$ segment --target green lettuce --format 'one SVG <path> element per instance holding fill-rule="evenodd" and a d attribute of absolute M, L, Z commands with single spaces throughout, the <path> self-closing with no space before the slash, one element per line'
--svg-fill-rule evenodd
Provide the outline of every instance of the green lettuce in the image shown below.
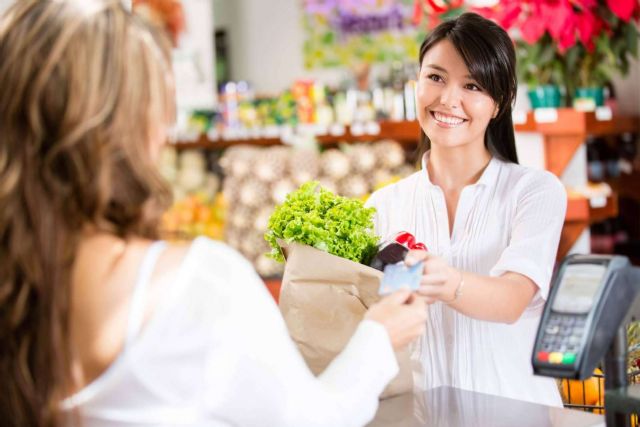
<path fill-rule="evenodd" d="M 362 201 L 339 196 L 321 187 L 318 182 L 312 181 L 304 184 L 297 190 L 288 195 L 284 203 L 276 207 L 268 222 L 268 230 L 264 237 L 273 249 L 268 256 L 280 262 L 284 262 L 284 258 L 276 239 L 282 239 L 289 243 L 295 242 L 311 246 L 334 255 L 367 265 L 376 252 L 379 238 L 373 232 L 373 218 L 376 208 L 364 208 Z"/>

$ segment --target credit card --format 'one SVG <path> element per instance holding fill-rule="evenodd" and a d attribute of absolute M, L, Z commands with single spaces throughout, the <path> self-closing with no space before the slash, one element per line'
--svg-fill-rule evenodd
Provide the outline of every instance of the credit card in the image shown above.
<path fill-rule="evenodd" d="M 379 292 L 380 295 L 386 295 L 401 289 L 409 289 L 414 291 L 419 289 L 421 276 L 423 271 L 423 262 L 420 262 L 410 267 L 408 267 L 402 262 L 400 263 L 387 265 L 384 269 L 384 274 L 380 285 Z"/>

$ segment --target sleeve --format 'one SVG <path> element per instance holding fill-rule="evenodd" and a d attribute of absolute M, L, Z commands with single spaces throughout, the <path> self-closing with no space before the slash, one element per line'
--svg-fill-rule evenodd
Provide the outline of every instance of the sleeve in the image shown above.
<path fill-rule="evenodd" d="M 552 275 L 560 237 L 566 214 L 567 202 L 566 190 L 557 177 L 546 170 L 542 172 L 536 171 L 530 176 L 524 178 L 517 193 L 515 216 L 512 223 L 509 243 L 488 275 L 496 277 L 508 272 L 514 272 L 522 274 L 531 279 L 539 288 L 538 292 L 534 298 L 532 305 L 536 305 L 547 298 L 549 289 L 549 283 Z"/>
<path fill-rule="evenodd" d="M 234 272 L 227 286 L 225 306 L 229 316 L 222 336 L 218 333 L 207 370 L 209 379 L 205 394 L 219 405 L 210 409 L 212 418 L 226 419 L 231 425 L 295 427 L 304 426 L 363 426 L 373 418 L 377 409 L 379 395 L 390 380 L 397 376 L 398 366 L 388 334 L 380 323 L 365 320 L 361 322 L 347 346 L 319 377 L 315 377 L 308 368 L 289 335 L 286 326 L 274 301 L 249 263 L 236 254 L 233 262 L 227 263 Z M 229 356 L 221 358 L 225 351 Z"/>

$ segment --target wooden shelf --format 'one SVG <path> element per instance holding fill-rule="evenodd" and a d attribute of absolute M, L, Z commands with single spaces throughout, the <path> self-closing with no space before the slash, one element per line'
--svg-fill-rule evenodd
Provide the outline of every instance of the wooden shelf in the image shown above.
<path fill-rule="evenodd" d="M 541 133 L 547 136 L 572 135 L 580 134 L 585 135 L 603 136 L 608 135 L 615 135 L 626 132 L 638 132 L 640 129 L 640 121 L 638 117 L 626 116 L 615 116 L 610 120 L 598 120 L 594 112 L 584 112 L 576 110 L 572 108 L 561 108 L 557 110 L 557 120 L 549 123 L 542 123 L 536 122 L 534 112 L 528 112 L 526 122 L 522 124 L 516 124 L 515 127 L 516 132 L 534 132 Z"/>
<path fill-rule="evenodd" d="M 624 116 L 616 116 L 609 120 L 598 120 L 594 112 L 583 112 L 568 108 L 556 109 L 557 115 L 556 120 L 552 122 L 537 122 L 534 112 L 528 112 L 525 123 L 515 125 L 516 132 L 533 132 L 540 133 L 544 136 L 545 164 L 546 169 L 557 175 L 561 176 L 577 150 L 584 142 L 587 136 L 591 135 L 595 136 L 614 135 L 626 132 L 638 132 L 640 128 L 640 121 L 638 117 Z"/>
<path fill-rule="evenodd" d="M 574 197 L 568 199 L 566 216 L 565 219 L 566 222 L 583 222 L 588 223 L 589 219 L 589 203 L 588 199 L 584 198 L 572 198 Z"/>
<path fill-rule="evenodd" d="M 206 135 L 201 135 L 197 142 L 179 142 L 173 145 L 177 150 L 198 149 L 216 150 L 238 145 L 270 146 L 283 144 L 279 138 L 265 138 L 241 139 L 225 140 L 221 139 L 214 141 L 209 140 Z"/>
<path fill-rule="evenodd" d="M 619 213 L 618 196 L 615 194 L 607 198 L 607 203 L 605 206 L 596 208 L 590 207 L 589 220 L 591 224 L 603 221 L 608 219 L 617 217 Z"/>
<path fill-rule="evenodd" d="M 567 209 L 565 221 L 568 222 L 582 222 L 591 223 L 600 222 L 607 219 L 615 217 L 618 215 L 618 197 L 615 195 L 607 197 L 606 206 L 594 208 L 590 206 L 589 200 L 586 198 L 576 198 L 572 197 L 568 199 Z"/>
<path fill-rule="evenodd" d="M 333 135 L 327 134 L 317 136 L 318 143 L 322 145 L 330 145 L 345 142 L 351 143 L 356 142 L 369 142 L 387 139 L 392 139 L 402 144 L 406 145 L 417 146 L 420 135 L 420 128 L 417 121 L 404 121 L 396 122 L 388 121 L 378 122 L 380 127 L 379 132 L 371 134 L 360 134 L 358 131 L 356 136 L 352 130 L 353 126 L 345 126 L 343 135 Z M 201 148 L 213 150 L 226 148 L 237 145 L 271 146 L 283 144 L 280 138 L 254 138 L 232 139 L 219 139 L 215 141 L 210 141 L 206 135 L 201 135 L 197 142 L 181 142 L 174 144 L 175 148 L 180 150 Z"/>
<path fill-rule="evenodd" d="M 565 221 L 561 235 L 560 242 L 556 259 L 559 261 L 564 258 L 584 231 L 588 228 L 590 224 L 618 216 L 618 199 L 615 194 L 607 198 L 607 202 L 605 206 L 596 208 L 591 207 L 588 198 L 569 198 L 567 208 Z"/>
<path fill-rule="evenodd" d="M 630 198 L 635 200 L 640 201 L 640 171 L 635 171 L 629 175 L 624 174 L 617 178 L 608 180 L 607 183 L 611 186 L 613 191 L 620 197 Z"/>

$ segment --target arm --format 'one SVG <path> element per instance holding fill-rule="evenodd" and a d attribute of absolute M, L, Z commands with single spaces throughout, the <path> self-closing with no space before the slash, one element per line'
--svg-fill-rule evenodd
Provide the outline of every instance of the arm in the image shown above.
<path fill-rule="evenodd" d="M 429 302 L 440 301 L 449 303 L 451 307 L 468 316 L 483 320 L 507 323 L 512 323 L 518 320 L 537 295 L 540 302 L 546 298 L 566 209 L 566 195 L 561 183 L 547 172 L 522 184 L 522 188 L 518 191 L 517 207 L 511 231 L 511 239 L 496 264 L 487 276 L 461 271 L 451 267 L 441 258 L 425 253 L 411 253 L 407 261 L 413 263 L 420 259 L 425 259 L 425 269 L 420 292 Z M 459 294 L 456 298 L 456 290 L 460 290 Z"/>
<path fill-rule="evenodd" d="M 279 311 L 261 281 L 246 262 L 242 261 L 242 265 L 234 265 L 234 282 L 226 284 L 224 308 L 232 316 L 227 322 L 224 337 L 215 338 L 218 347 L 233 352 L 228 358 L 222 357 L 221 351 L 214 347 L 207 371 L 211 372 L 206 399 L 216 403 L 211 409 L 211 416 L 228 420 L 234 425 L 251 426 L 362 426 L 372 419 L 377 409 L 379 395 L 390 380 L 397 374 L 398 368 L 388 330 L 393 330 L 377 321 L 367 320 L 361 322 L 347 346 L 318 378 L 311 373 L 291 339 Z M 403 309 L 421 311 L 419 323 L 424 324 L 424 307 L 403 305 L 399 302 L 391 304 Z M 373 311 L 372 319 L 385 318 L 385 313 Z M 421 333 L 421 329 L 409 335 L 413 337 Z M 395 316 L 400 320 L 406 324 L 408 319 Z M 230 287 L 238 288 L 231 292 Z"/>
<path fill-rule="evenodd" d="M 425 272 L 421 282 L 420 294 L 425 297 L 428 304 L 437 301 L 446 302 L 453 308 L 465 315 L 481 320 L 505 323 L 513 323 L 518 320 L 531 301 L 538 289 L 532 280 L 521 274 L 510 272 L 505 273 L 499 277 L 489 277 L 462 271 L 449 266 L 442 258 L 420 251 L 412 251 L 407 258 L 407 263 L 412 264 L 421 260 L 425 260 Z M 460 290 L 460 294 L 456 297 L 456 290 Z"/>

